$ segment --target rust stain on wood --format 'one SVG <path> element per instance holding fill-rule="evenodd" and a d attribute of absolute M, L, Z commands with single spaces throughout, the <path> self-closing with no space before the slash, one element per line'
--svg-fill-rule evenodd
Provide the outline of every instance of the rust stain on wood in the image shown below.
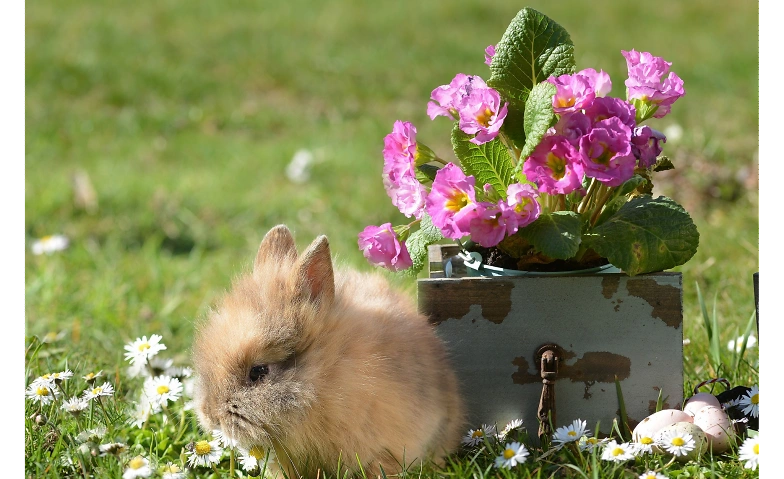
<path fill-rule="evenodd" d="M 653 279 L 647 278 L 630 278 L 627 282 L 627 289 L 630 295 L 640 298 L 646 301 L 653 309 L 651 313 L 653 317 L 661 319 L 666 325 L 677 329 L 681 326 L 682 320 L 682 316 L 681 291 L 676 287 L 669 285 L 662 285 L 658 283 Z"/>
<path fill-rule="evenodd" d="M 616 377 L 622 381 L 630 376 L 631 360 L 624 356 L 607 352 L 587 352 L 572 365 L 568 365 L 563 362 L 559 363 L 558 379 L 567 378 L 574 382 L 586 382 L 585 394 L 590 397 L 590 387 L 597 382 L 614 383 Z M 529 373 L 529 363 L 525 357 L 516 357 L 511 363 L 518 367 L 518 371 L 512 374 L 513 383 L 522 385 L 541 382 L 541 378 L 538 373 L 534 374 Z"/>
<path fill-rule="evenodd" d="M 509 314 L 512 307 L 511 292 L 514 287 L 514 283 L 510 281 L 495 280 L 491 281 L 477 280 L 458 280 L 449 282 L 435 281 L 418 281 L 419 311 L 428 316 L 431 324 L 436 325 L 449 319 L 458 319 L 464 317 L 469 312 L 471 305 L 480 305 L 482 317 L 496 324 L 500 324 Z"/>

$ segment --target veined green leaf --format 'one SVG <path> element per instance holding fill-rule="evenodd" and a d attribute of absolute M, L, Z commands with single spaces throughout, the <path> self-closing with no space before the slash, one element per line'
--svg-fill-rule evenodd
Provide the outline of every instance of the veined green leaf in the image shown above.
<path fill-rule="evenodd" d="M 578 251 L 581 241 L 581 222 L 580 217 L 577 213 L 569 211 L 559 211 L 549 214 L 543 214 L 534 222 L 518 231 L 521 236 L 534 246 L 537 250 L 554 259 L 568 259 L 573 257 Z"/>
<path fill-rule="evenodd" d="M 513 103 L 517 109 L 523 110 L 525 102 L 532 88 L 537 84 L 551 76 L 575 73 L 574 46 L 567 31 L 557 23 L 541 13 L 531 8 L 523 8 L 516 16 L 510 24 L 495 48 L 495 54 L 490 66 L 492 76 L 487 83 L 491 87 L 498 90 L 504 100 Z"/>
<path fill-rule="evenodd" d="M 401 271 L 401 274 L 415 277 L 423 267 L 427 261 L 428 253 L 428 246 L 444 238 L 440 231 L 432 222 L 431 218 L 425 213 L 423 213 L 419 229 L 411 234 L 405 242 L 407 248 L 413 264 L 411 268 Z"/>
<path fill-rule="evenodd" d="M 634 198 L 625 204 L 611 217 L 591 231 L 587 238 L 588 246 L 630 275 L 666 270 L 685 263 L 695 254 L 699 243 L 699 234 L 690 216 L 679 204 L 666 197 L 653 198 L 647 195 Z"/>
<path fill-rule="evenodd" d="M 556 86 L 548 82 L 540 82 L 533 87 L 525 103 L 524 125 L 525 133 L 525 143 L 521 153 L 520 164 L 521 168 L 523 162 L 534 150 L 544 136 L 547 130 L 554 125 L 557 119 L 552 107 L 552 99 L 556 92 Z"/>
<path fill-rule="evenodd" d="M 506 192 L 508 185 L 514 182 L 514 169 L 513 160 L 507 148 L 499 138 L 483 144 L 479 145 L 470 142 L 471 137 L 460 130 L 457 123 L 452 132 L 452 145 L 456 155 L 460 161 L 462 168 L 467 175 L 473 175 L 476 179 L 476 186 L 481 188 L 486 184 L 490 184 L 501 198 L 506 198 Z"/>

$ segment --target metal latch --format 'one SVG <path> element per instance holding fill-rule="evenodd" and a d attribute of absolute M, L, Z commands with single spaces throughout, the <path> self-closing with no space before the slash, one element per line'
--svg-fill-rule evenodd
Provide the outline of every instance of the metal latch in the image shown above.
<path fill-rule="evenodd" d="M 539 428 L 538 435 L 541 443 L 548 444 L 552 433 L 552 424 L 557 424 L 556 420 L 555 399 L 555 382 L 557 378 L 559 361 L 563 358 L 562 348 L 555 344 L 546 344 L 537 349 L 535 356 L 535 362 L 539 365 L 539 369 L 543 385 L 540 401 L 537 414 L 539 422 Z"/>

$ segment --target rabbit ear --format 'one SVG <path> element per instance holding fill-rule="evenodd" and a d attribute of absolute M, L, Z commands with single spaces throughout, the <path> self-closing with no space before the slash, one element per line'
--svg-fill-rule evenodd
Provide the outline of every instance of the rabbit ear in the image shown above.
<path fill-rule="evenodd" d="M 295 268 L 295 287 L 297 295 L 319 304 L 320 306 L 330 304 L 334 297 L 335 291 L 334 276 L 328 240 L 326 236 L 321 235 L 304 251 Z"/>
<path fill-rule="evenodd" d="M 297 258 L 297 254 L 295 242 L 292 233 L 286 226 L 281 224 L 274 227 L 264 237 L 259 247 L 254 263 L 254 273 L 261 270 L 264 264 L 268 262 L 273 262 L 277 263 L 288 260 L 292 261 Z"/>

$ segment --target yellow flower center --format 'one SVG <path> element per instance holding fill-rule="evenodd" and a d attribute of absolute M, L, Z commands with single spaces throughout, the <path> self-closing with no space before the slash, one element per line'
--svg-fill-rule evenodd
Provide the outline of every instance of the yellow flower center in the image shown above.
<path fill-rule="evenodd" d="M 198 442 L 195 445 L 195 450 L 196 454 L 200 455 L 204 455 L 209 454 L 211 450 L 211 446 L 210 445 L 207 441 L 203 440 Z"/>
<path fill-rule="evenodd" d="M 652 444 L 654 442 L 652 438 L 648 437 L 642 437 L 639 442 L 646 445 Z"/>
<path fill-rule="evenodd" d="M 48 374 L 43 375 L 42 378 L 43 379 L 48 380 L 51 376 L 51 375 L 47 373 Z"/>
<path fill-rule="evenodd" d="M 566 169 L 565 167 L 566 163 L 565 159 L 558 157 L 552 153 L 547 154 L 546 165 L 552 172 L 552 178 L 556 180 L 560 180 L 564 177 L 566 173 Z"/>
<path fill-rule="evenodd" d="M 49 389 L 45 387 L 37 387 L 36 390 L 36 394 L 40 396 L 48 396 L 50 393 Z"/>
<path fill-rule="evenodd" d="M 157 390 L 156 390 L 159 395 L 162 395 L 170 391 L 170 388 L 166 385 L 161 385 L 157 387 Z"/>
<path fill-rule="evenodd" d="M 447 209 L 454 212 L 458 212 L 459 211 L 466 206 L 467 206 L 470 200 L 466 194 L 462 192 L 458 192 L 446 201 L 444 206 Z"/>
<path fill-rule="evenodd" d="M 525 209 L 526 206 L 532 201 L 531 199 L 526 197 L 527 198 L 522 198 L 521 202 L 514 207 L 515 212 L 519 214 L 520 214 L 524 213 Z"/>
<path fill-rule="evenodd" d="M 596 148 L 602 148 L 603 152 L 597 157 L 592 159 L 593 163 L 601 164 L 607 166 L 609 165 L 609 163 L 613 156 L 613 152 L 607 147 L 609 146 L 604 143 L 599 142 Z"/>
<path fill-rule="evenodd" d="M 129 467 L 132 469 L 138 469 L 142 468 L 145 464 L 144 460 L 141 456 L 137 456 L 129 462 Z"/>
<path fill-rule="evenodd" d="M 42 237 L 40 241 L 43 243 L 46 243 L 52 240 L 54 238 L 50 235 L 49 235 Z"/>
<path fill-rule="evenodd" d="M 477 430 L 472 433 L 472 438 L 479 438 L 484 437 L 484 434 L 482 430 Z"/>
<path fill-rule="evenodd" d="M 95 377 L 95 373 L 91 373 L 93 372 L 89 373 L 85 376 L 85 379 L 89 380 L 94 378 Z"/>
<path fill-rule="evenodd" d="M 671 440 L 671 444 L 678 447 L 682 446 L 685 444 L 685 440 L 683 438 L 679 437 L 676 437 Z"/>
<path fill-rule="evenodd" d="M 759 394 L 757 393 L 751 397 L 751 404 L 758 405 L 759 403 Z"/>
<path fill-rule="evenodd" d="M 508 460 L 515 456 L 516 451 L 515 451 L 512 449 L 509 448 L 504 450 L 503 457 Z"/>
<path fill-rule="evenodd" d="M 265 457 L 265 451 L 259 446 L 253 446 L 249 451 L 249 455 L 259 460 Z"/>
<path fill-rule="evenodd" d="M 570 107 L 574 105 L 577 99 L 573 96 L 570 97 L 557 97 L 556 104 L 561 108 Z"/>
<path fill-rule="evenodd" d="M 612 450 L 612 455 L 614 456 L 618 456 L 624 454 L 624 449 L 620 447 L 617 447 Z"/>
<path fill-rule="evenodd" d="M 177 473 L 181 471 L 181 470 L 177 465 L 172 463 L 167 465 L 163 468 L 162 472 L 167 473 Z"/>
<path fill-rule="evenodd" d="M 571 437 L 576 437 L 577 435 L 576 431 L 573 431 L 571 430 L 567 432 L 567 435 Z"/>
<path fill-rule="evenodd" d="M 482 112 L 476 116 L 476 121 L 480 124 L 485 127 L 489 127 L 489 123 L 493 115 L 491 108 L 487 108 Z"/>
<path fill-rule="evenodd" d="M 92 394 L 95 395 L 101 394 L 102 392 L 102 387 L 97 387 L 92 390 Z"/>
<path fill-rule="evenodd" d="M 147 342 L 146 342 L 139 345 L 138 348 L 139 351 L 144 351 L 151 348 L 151 345 Z"/>
<path fill-rule="evenodd" d="M 586 441 L 586 443 L 593 445 L 596 445 L 598 442 L 599 441 L 595 438 L 587 438 Z"/>

